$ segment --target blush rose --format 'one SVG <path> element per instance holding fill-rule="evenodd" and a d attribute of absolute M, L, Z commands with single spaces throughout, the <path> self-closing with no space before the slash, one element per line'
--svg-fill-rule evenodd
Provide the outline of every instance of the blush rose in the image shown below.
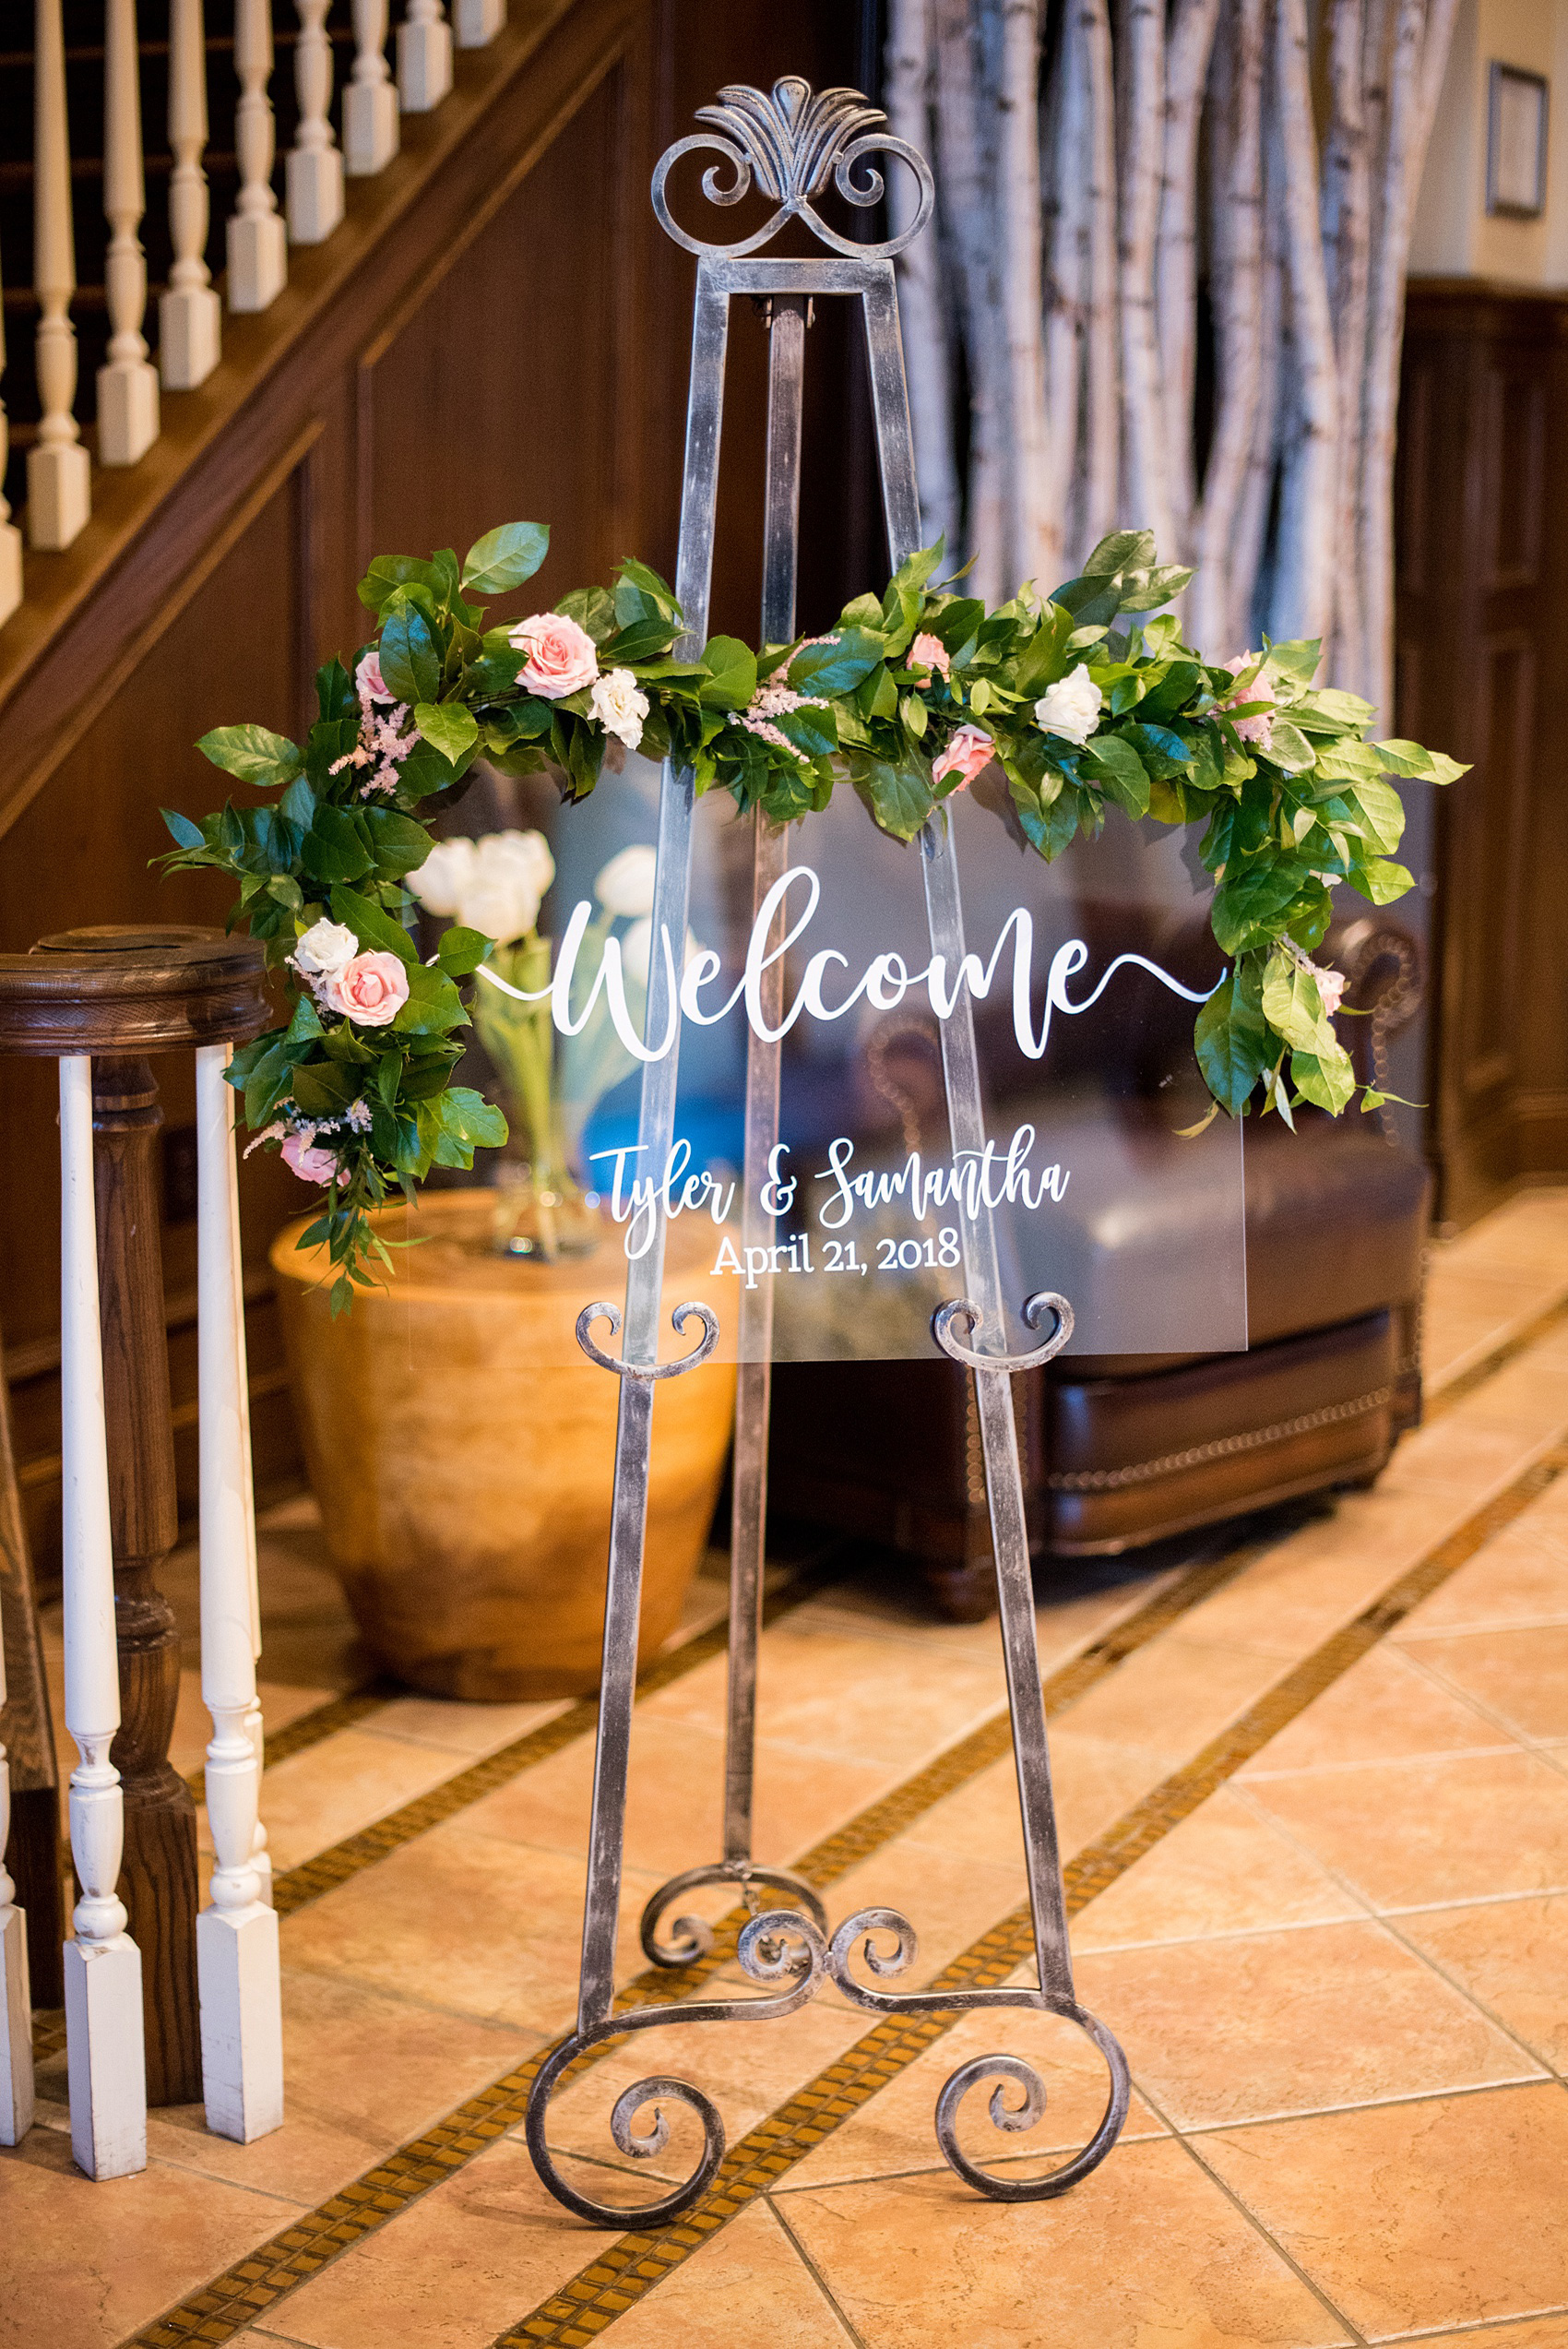
<path fill-rule="evenodd" d="M 933 634 L 923 631 L 916 635 L 906 659 L 906 665 L 912 671 L 923 671 L 929 674 L 939 674 L 945 679 L 951 674 L 951 658 L 946 650 Z"/>
<path fill-rule="evenodd" d="M 992 738 L 982 728 L 966 723 L 956 731 L 946 747 L 933 764 L 932 780 L 935 784 L 956 771 L 959 778 L 957 788 L 965 788 L 975 780 L 996 754 Z"/>
<path fill-rule="evenodd" d="M 322 993 L 329 1008 L 361 1025 L 374 1027 L 389 1026 L 409 997 L 410 988 L 406 969 L 399 957 L 388 950 L 376 950 L 359 954 L 328 977 Z"/>
<path fill-rule="evenodd" d="M 288 1135 L 281 1146 L 280 1154 L 285 1163 L 303 1181 L 322 1186 L 331 1182 L 338 1171 L 338 1159 L 333 1151 L 314 1147 L 314 1127 Z"/>
<path fill-rule="evenodd" d="M 517 680 L 527 690 L 548 699 L 562 698 L 592 686 L 599 674 L 597 651 L 591 638 L 576 622 L 563 614 L 546 614 L 530 616 L 510 631 L 509 642 L 528 656 Z"/>

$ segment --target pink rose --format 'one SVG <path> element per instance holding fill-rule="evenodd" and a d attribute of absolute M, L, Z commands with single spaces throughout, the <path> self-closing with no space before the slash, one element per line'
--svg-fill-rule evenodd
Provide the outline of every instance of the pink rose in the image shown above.
<path fill-rule="evenodd" d="M 939 674 L 944 678 L 950 675 L 951 666 L 950 655 L 939 640 L 931 633 L 922 631 L 916 636 L 906 657 L 906 666 L 911 670 L 923 670 L 930 674 Z"/>
<path fill-rule="evenodd" d="M 314 1127 L 288 1135 L 281 1147 L 281 1157 L 301 1180 L 321 1186 L 330 1183 L 339 1169 L 338 1158 L 332 1151 L 314 1147 Z"/>
<path fill-rule="evenodd" d="M 396 698 L 385 685 L 376 650 L 373 648 L 364 654 L 356 667 L 355 675 L 356 689 L 362 700 L 391 702 Z"/>
<path fill-rule="evenodd" d="M 592 639 L 576 622 L 562 614 L 547 614 L 530 616 L 510 631 L 509 642 L 529 656 L 517 681 L 529 691 L 550 699 L 564 698 L 591 686 L 599 674 L 598 655 Z"/>
<path fill-rule="evenodd" d="M 995 750 L 992 739 L 983 729 L 972 724 L 965 724 L 956 730 L 945 749 L 932 765 L 932 783 L 939 782 L 949 774 L 956 772 L 960 779 L 956 788 L 966 788 L 994 757 Z"/>
<path fill-rule="evenodd" d="M 409 998 L 410 985 L 403 960 L 388 949 L 361 953 L 326 979 L 320 993 L 328 1008 L 363 1025 L 377 1027 L 389 1025 Z"/>

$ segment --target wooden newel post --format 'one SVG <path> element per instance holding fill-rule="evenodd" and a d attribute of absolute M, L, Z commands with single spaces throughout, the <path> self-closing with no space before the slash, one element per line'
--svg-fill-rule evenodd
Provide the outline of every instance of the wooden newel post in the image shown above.
<path fill-rule="evenodd" d="M 255 1596 L 242 1301 L 239 1288 L 232 1098 L 220 1079 L 233 1041 L 258 1033 L 269 1017 L 260 948 L 211 931 L 110 928 L 60 933 L 22 957 L 0 957 L 0 1051 L 58 1057 L 61 1071 L 63 1388 L 66 1723 L 82 1756 L 70 1785 L 72 1846 L 82 1892 L 65 1960 L 73 2151 L 90 2176 L 120 2176 L 145 2165 L 145 2105 L 205 2098 L 212 2128 L 246 2140 L 282 2118 L 276 1920 L 255 1895 Z M 155 1579 L 178 1531 L 154 1155 L 161 1117 L 148 1053 L 196 1049 L 199 1116 L 203 1684 L 217 1732 L 208 1752 L 209 1801 L 219 1854 L 212 1927 L 199 1922 L 194 1802 L 167 1759 L 179 1687 L 178 1633 Z M 244 1666 L 235 1668 L 230 1621 L 244 1623 Z"/>

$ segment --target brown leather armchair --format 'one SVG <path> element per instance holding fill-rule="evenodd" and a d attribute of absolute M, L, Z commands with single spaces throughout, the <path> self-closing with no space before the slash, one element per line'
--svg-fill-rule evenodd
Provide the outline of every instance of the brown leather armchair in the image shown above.
<path fill-rule="evenodd" d="M 1062 1559 L 1120 1552 L 1293 1496 L 1375 1480 L 1401 1431 L 1420 1420 L 1420 1306 L 1429 1206 L 1427 1171 L 1376 1115 L 1303 1114 L 1293 1135 L 1275 1117 L 1248 1120 L 1244 1155 L 1249 1348 L 1245 1353 L 1069 1357 L 1014 1380 L 1032 1547 Z M 773 1508 L 781 1515 L 889 1544 L 917 1565 L 944 1611 L 972 1620 L 995 1603 L 973 1380 L 955 1365 L 934 1360 L 777 1365 L 769 1469 Z M 1418 947 L 1403 926 L 1381 913 L 1336 929 L 1324 950 L 1351 979 L 1346 1005 L 1370 1015 L 1344 1023 L 1363 1075 L 1383 1074 L 1388 1042 L 1421 999 Z"/>

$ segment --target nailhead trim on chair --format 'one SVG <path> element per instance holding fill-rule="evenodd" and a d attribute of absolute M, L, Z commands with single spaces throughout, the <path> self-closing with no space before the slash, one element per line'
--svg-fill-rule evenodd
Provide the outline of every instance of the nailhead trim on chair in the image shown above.
<path fill-rule="evenodd" d="M 1384 1386 L 1356 1400 L 1324 1407 L 1295 1418 L 1119 1469 L 1052 1473 L 1046 1478 L 1049 1490 L 1066 1492 L 1102 1492 L 1121 1489 L 1348 1420 L 1372 1413 L 1393 1401 L 1396 1390 L 1393 1386 Z"/>

